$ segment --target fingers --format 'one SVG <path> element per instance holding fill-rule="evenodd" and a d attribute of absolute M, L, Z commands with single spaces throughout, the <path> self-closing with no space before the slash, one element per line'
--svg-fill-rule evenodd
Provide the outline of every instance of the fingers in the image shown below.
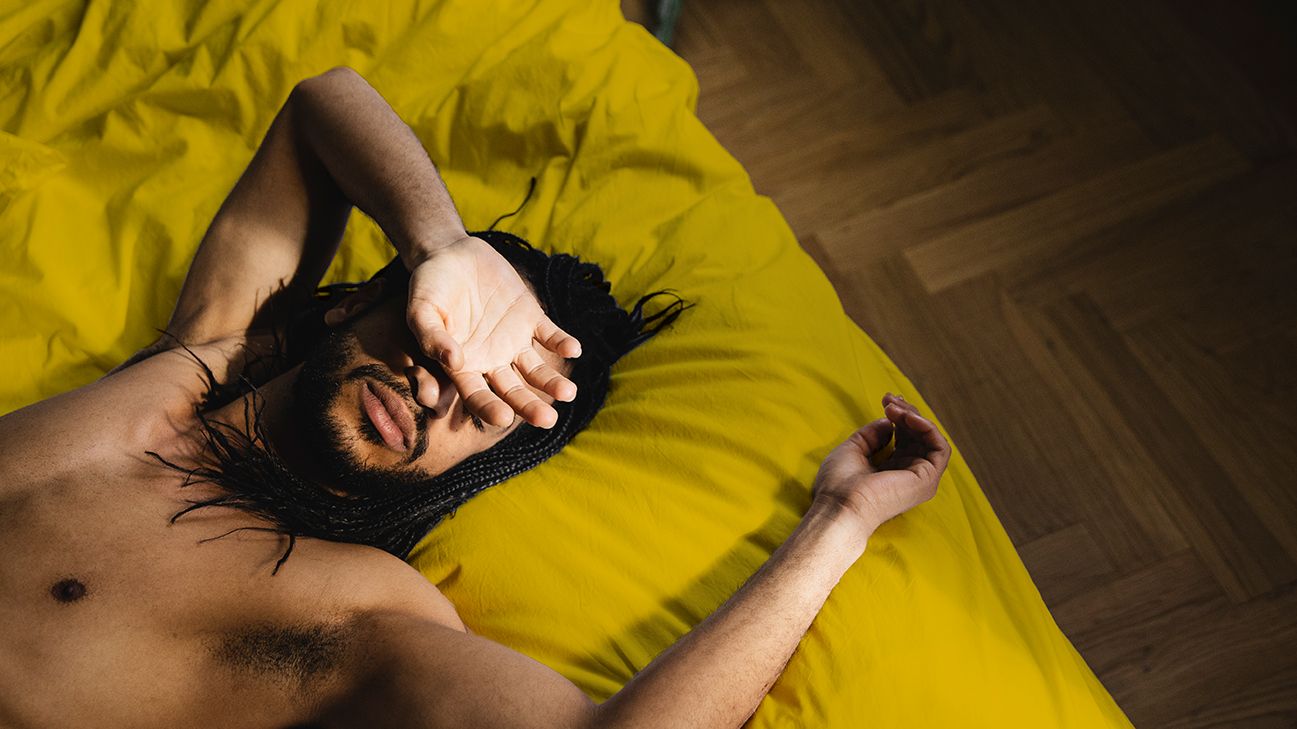
<path fill-rule="evenodd" d="M 899 448 L 914 442 L 909 429 L 903 428 L 906 424 L 906 413 L 921 417 L 916 407 L 910 403 L 904 400 L 903 396 L 886 393 L 883 399 L 884 409 L 884 415 L 897 425 L 903 427 L 897 433 Z"/>
<path fill-rule="evenodd" d="M 855 433 L 864 444 L 867 455 L 871 456 L 877 453 L 889 443 L 892 436 L 894 426 L 888 418 L 882 418 L 871 422 L 860 428 Z"/>
<path fill-rule="evenodd" d="M 529 423 L 537 427 L 550 428 L 557 422 L 557 412 L 534 393 L 523 383 L 515 369 L 509 366 L 488 373 L 486 378 L 511 410 L 505 422 L 491 421 L 498 425 L 507 425 L 512 422 L 513 412 L 517 413 Z"/>
<path fill-rule="evenodd" d="M 576 397 L 577 386 L 567 378 L 545 362 L 534 349 L 529 348 L 520 353 L 515 362 L 515 366 L 529 384 L 559 401 L 571 401 Z"/>
<path fill-rule="evenodd" d="M 464 372 L 449 372 L 450 377 L 470 411 L 492 425 L 503 427 L 512 423 L 515 413 L 535 427 L 550 428 L 556 424 L 558 417 L 557 411 L 528 388 L 527 383 L 558 401 L 572 401 L 577 393 L 577 385 L 544 361 L 535 349 L 527 349 L 518 355 L 513 364 L 487 373 Z"/>
<path fill-rule="evenodd" d="M 448 372 L 455 372 L 463 366 L 463 357 L 458 343 L 447 331 L 442 317 L 429 306 L 412 307 L 407 314 L 407 324 L 424 352 L 441 363 Z"/>
<path fill-rule="evenodd" d="M 557 421 L 557 412 L 524 385 L 512 366 L 488 373 L 462 372 L 450 374 L 451 378 L 469 410 L 487 423 L 497 427 L 506 427 L 512 423 L 516 413 L 533 426 L 545 428 L 552 428 Z"/>
<path fill-rule="evenodd" d="M 899 426 L 904 426 L 906 413 L 911 412 L 918 413 L 914 406 L 904 401 L 902 396 L 886 393 L 883 398 L 884 415 Z M 915 451 L 916 441 L 911 430 L 904 427 L 899 427 L 896 433 L 896 448 L 903 453 Z"/>
<path fill-rule="evenodd" d="M 542 316 L 535 330 L 534 338 L 550 351 L 569 359 L 579 357 L 581 353 L 581 345 L 577 339 L 556 326 L 547 316 Z"/>
<path fill-rule="evenodd" d="M 920 457 L 929 461 L 940 470 L 945 468 L 949 460 L 951 449 L 947 440 L 934 423 L 923 417 L 915 406 L 907 401 L 901 396 L 888 393 L 883 399 L 885 415 L 896 425 L 897 449 L 901 451 L 913 449 L 908 455 Z"/>
<path fill-rule="evenodd" d="M 493 425 L 505 426 L 512 422 L 514 410 L 496 395 L 491 389 L 481 373 L 466 371 L 450 374 L 451 378 L 469 410 L 485 421 Z"/>

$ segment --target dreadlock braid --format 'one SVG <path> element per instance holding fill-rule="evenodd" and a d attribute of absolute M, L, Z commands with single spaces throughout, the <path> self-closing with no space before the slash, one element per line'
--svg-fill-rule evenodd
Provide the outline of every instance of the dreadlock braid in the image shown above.
<path fill-rule="evenodd" d="M 574 361 L 569 378 L 578 386 L 574 401 L 552 403 L 559 417 L 549 430 L 523 423 L 493 447 L 469 457 L 439 475 L 413 486 L 399 484 L 373 493 L 341 494 L 307 481 L 292 472 L 270 448 L 260 420 L 261 396 L 246 378 L 241 395 L 251 391 L 243 429 L 208 419 L 201 407 L 197 415 L 206 439 L 208 461 L 190 469 L 149 453 L 162 464 L 187 474 L 185 484 L 207 482 L 221 486 L 223 494 L 191 503 L 173 517 L 173 521 L 197 509 L 220 506 L 245 510 L 270 523 L 265 529 L 285 534 L 290 541 L 275 570 L 288 558 L 299 535 L 374 546 L 404 558 L 424 535 L 476 494 L 548 460 L 589 424 L 608 394 L 611 365 L 672 322 L 690 305 L 669 289 L 642 296 L 629 312 L 618 307 L 600 266 L 566 254 L 546 255 L 515 234 L 491 230 L 472 233 L 490 244 L 529 281 L 548 317 L 582 343 L 583 355 Z M 319 289 L 315 304 L 289 327 L 284 358 L 292 367 L 327 330 L 322 315 L 339 297 L 359 288 L 359 284 L 336 284 Z M 408 279 L 409 273 L 396 258 L 374 277 Z M 664 294 L 674 300 L 651 316 L 644 317 L 645 303 Z M 220 386 L 209 376 L 209 395 L 203 407 L 210 409 Z M 231 394 L 219 392 L 228 403 Z"/>

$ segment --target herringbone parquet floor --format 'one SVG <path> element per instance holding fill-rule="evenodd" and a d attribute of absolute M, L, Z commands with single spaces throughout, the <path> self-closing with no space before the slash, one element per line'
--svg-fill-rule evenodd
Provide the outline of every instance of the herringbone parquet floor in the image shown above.
<path fill-rule="evenodd" d="M 699 116 L 782 210 L 805 247 L 831 277 L 848 311 L 915 382 L 957 440 L 1060 625 L 1137 727 L 1297 727 L 1297 400 L 1297 54 L 1290 4 L 1104 0 L 686 0 L 675 46 L 700 79 Z"/>

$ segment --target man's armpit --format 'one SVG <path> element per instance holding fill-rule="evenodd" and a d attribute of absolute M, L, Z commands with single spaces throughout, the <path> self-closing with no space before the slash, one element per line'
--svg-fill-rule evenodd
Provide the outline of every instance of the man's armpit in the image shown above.
<path fill-rule="evenodd" d="M 174 340 L 167 335 L 163 335 L 149 345 L 138 351 L 124 362 L 115 367 L 105 374 L 104 378 L 110 377 L 115 374 L 149 358 L 156 354 L 170 349 L 176 346 Z"/>

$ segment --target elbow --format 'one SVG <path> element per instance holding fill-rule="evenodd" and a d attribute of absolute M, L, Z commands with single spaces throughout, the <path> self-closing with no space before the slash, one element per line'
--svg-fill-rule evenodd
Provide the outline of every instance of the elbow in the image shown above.
<path fill-rule="evenodd" d="M 298 82 L 294 87 L 292 94 L 299 96 L 304 94 L 313 93 L 319 89 L 333 87 L 358 82 L 365 83 L 364 78 L 354 69 L 348 66 L 340 65 L 316 75 L 308 77 Z"/>
<path fill-rule="evenodd" d="M 314 77 L 320 79 L 347 79 L 349 80 L 362 78 L 358 71 L 346 65 L 338 65 Z"/>

